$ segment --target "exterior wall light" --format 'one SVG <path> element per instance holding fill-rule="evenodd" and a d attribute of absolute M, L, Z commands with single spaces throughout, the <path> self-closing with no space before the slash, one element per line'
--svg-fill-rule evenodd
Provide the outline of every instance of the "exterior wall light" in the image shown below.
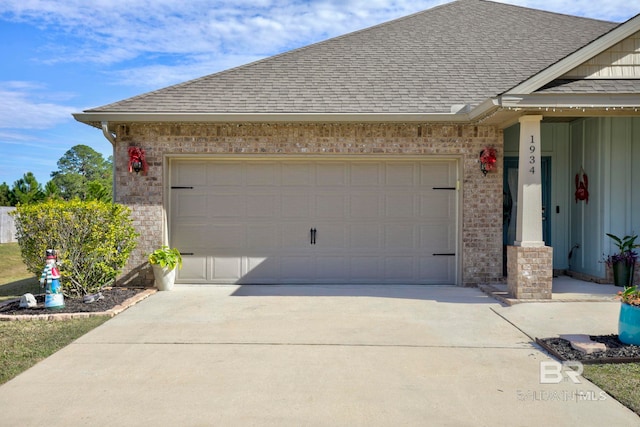
<path fill-rule="evenodd" d="M 148 168 L 147 163 L 145 159 L 145 151 L 141 148 L 132 146 L 128 148 L 129 160 L 129 173 L 134 172 L 137 174 L 142 171 L 142 175 L 146 175 Z"/>
<path fill-rule="evenodd" d="M 495 148 L 491 147 L 485 147 L 480 153 L 480 168 L 485 177 L 487 173 L 496 169 L 497 161 L 497 156 Z"/>

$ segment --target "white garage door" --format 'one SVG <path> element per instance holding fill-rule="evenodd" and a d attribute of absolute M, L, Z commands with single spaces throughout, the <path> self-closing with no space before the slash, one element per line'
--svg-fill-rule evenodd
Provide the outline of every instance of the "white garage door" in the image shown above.
<path fill-rule="evenodd" d="M 200 160 L 172 159 L 169 221 L 170 243 L 184 253 L 184 267 L 178 274 L 178 283 L 349 283 L 456 284 L 457 258 L 457 162 L 453 160 L 408 161 L 336 160 Z"/>

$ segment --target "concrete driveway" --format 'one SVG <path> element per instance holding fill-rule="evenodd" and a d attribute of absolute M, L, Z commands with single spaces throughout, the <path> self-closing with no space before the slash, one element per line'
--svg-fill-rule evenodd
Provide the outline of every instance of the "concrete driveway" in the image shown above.
<path fill-rule="evenodd" d="M 0 388 L 0 425 L 97 426 L 304 426 L 491 426 L 592 425 L 638 426 L 640 418 L 582 378 L 578 384 L 565 377 L 559 384 L 540 384 L 540 362 L 552 360 L 531 344 L 530 336 L 544 337 L 558 333 L 579 333 L 588 328 L 587 321 L 607 333 L 616 333 L 618 302 L 526 304 L 506 308 L 474 288 L 407 286 L 333 286 L 178 286 L 174 291 L 157 293 L 99 327 Z"/>

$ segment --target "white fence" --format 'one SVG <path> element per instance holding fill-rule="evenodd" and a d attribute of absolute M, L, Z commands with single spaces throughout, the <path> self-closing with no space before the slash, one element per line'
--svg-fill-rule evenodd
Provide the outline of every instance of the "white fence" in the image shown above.
<path fill-rule="evenodd" d="M 8 213 L 16 209 L 15 207 L 0 207 L 0 244 L 5 243 L 16 242 L 16 232 L 14 219 Z"/>

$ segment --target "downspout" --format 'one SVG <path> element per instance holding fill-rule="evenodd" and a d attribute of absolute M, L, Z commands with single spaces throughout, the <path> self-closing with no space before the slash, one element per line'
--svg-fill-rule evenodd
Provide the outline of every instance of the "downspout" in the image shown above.
<path fill-rule="evenodd" d="M 115 183 L 116 173 L 116 145 L 115 134 L 109 131 L 108 126 L 108 121 L 102 121 L 101 124 L 103 134 L 108 141 L 112 144 L 112 199 L 114 203 L 116 200 L 116 187 Z"/>

